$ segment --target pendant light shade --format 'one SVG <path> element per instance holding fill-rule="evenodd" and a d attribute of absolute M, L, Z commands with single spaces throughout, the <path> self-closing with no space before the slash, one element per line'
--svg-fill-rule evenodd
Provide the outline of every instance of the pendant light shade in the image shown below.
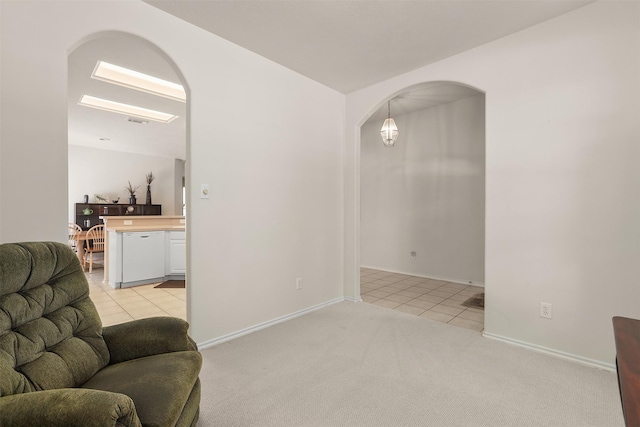
<path fill-rule="evenodd" d="M 396 125 L 394 119 L 391 118 L 390 113 L 390 101 L 388 101 L 388 118 L 384 122 L 382 128 L 380 132 L 383 140 L 384 145 L 388 147 L 393 147 L 398 137 L 399 133 Z"/>

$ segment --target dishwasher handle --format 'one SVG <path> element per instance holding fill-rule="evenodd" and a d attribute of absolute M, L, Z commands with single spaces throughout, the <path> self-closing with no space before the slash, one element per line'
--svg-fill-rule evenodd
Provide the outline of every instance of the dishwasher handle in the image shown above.
<path fill-rule="evenodd" d="M 140 238 L 143 239 L 149 238 L 152 236 L 149 234 L 145 235 L 141 235 L 138 233 L 126 233 L 127 236 Z"/>

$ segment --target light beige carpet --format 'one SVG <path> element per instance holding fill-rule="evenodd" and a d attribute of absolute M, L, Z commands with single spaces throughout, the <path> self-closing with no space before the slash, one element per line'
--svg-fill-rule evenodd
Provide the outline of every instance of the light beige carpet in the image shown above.
<path fill-rule="evenodd" d="M 484 338 L 476 332 L 364 303 L 343 302 L 203 351 L 201 420 L 198 426 L 389 426 L 588 426 L 609 427 L 624 426 L 620 405 L 615 374 Z"/>

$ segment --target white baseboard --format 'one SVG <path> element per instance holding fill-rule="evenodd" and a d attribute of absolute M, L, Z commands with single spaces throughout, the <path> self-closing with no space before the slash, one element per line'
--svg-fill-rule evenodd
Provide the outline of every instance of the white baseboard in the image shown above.
<path fill-rule="evenodd" d="M 616 373 L 616 368 L 614 364 L 607 363 L 564 352 L 554 349 L 530 343 L 517 340 L 494 334 L 483 331 L 482 336 L 493 339 L 535 351 L 558 357 L 574 362 Z"/>
<path fill-rule="evenodd" d="M 451 278 L 438 276 L 428 276 L 414 273 L 395 270 L 391 270 L 372 266 L 361 265 L 361 268 L 365 268 L 383 271 L 391 273 L 395 273 L 402 274 L 429 279 L 445 281 L 460 284 L 476 286 L 480 287 L 484 287 L 484 283 L 480 282 L 458 279 Z"/>
<path fill-rule="evenodd" d="M 316 305 L 296 312 L 273 319 L 269 321 L 265 322 L 210 340 L 201 343 L 197 343 L 198 349 L 200 350 L 214 346 L 234 339 L 260 330 L 292 319 L 326 307 L 346 300 L 356 302 L 355 298 L 339 297 Z"/>

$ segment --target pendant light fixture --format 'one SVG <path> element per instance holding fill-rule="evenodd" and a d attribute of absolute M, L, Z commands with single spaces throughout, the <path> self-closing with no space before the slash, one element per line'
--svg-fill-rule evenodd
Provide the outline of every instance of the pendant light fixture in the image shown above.
<path fill-rule="evenodd" d="M 396 125 L 394 119 L 391 118 L 390 111 L 390 99 L 388 102 L 388 118 L 384 122 L 382 128 L 380 132 L 383 140 L 384 145 L 388 147 L 393 147 L 398 137 L 399 133 Z"/>

